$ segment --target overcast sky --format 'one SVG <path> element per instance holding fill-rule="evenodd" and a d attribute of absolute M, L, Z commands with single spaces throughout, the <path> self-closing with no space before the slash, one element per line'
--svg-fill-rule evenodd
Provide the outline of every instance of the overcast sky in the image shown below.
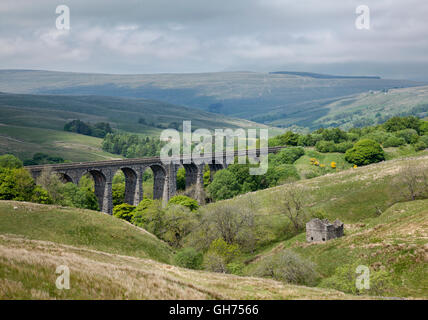
<path fill-rule="evenodd" d="M 120 73 L 201 72 L 244 70 L 253 71 L 269 71 L 282 70 L 319 72 L 350 75 L 379 75 L 386 78 L 403 78 L 421 80 L 428 80 L 428 0 L 202 0 L 36 0 L 0 0 L 0 69 L 40 69 L 83 72 Z M 355 27 L 356 7 L 363 4 L 371 9 L 371 30 L 359 30 Z M 63 3 L 70 8 L 70 31 L 57 30 L 55 22 L 58 15 L 54 10 Z"/>

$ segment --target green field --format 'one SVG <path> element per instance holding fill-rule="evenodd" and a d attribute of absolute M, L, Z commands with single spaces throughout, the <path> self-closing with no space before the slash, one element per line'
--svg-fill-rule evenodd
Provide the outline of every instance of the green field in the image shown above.
<path fill-rule="evenodd" d="M 52 156 L 59 156 L 67 160 L 78 162 L 81 161 L 90 161 L 114 159 L 119 159 L 121 156 L 108 153 L 101 150 L 101 145 L 102 139 L 58 130 L 46 129 L 0 124 L 0 154 L 5 154 L 10 153 L 15 155 L 22 159 L 31 159 L 34 153 L 40 152 L 48 154 Z"/>

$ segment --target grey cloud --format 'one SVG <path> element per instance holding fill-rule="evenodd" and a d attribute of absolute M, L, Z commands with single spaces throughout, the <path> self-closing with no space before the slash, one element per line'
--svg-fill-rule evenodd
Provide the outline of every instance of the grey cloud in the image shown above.
<path fill-rule="evenodd" d="M 153 0 L 147 1 L 127 0 L 63 1 L 71 10 L 71 32 L 62 32 L 55 29 L 55 11 L 58 1 L 46 0 L 34 2 L 11 0 L 3 0 L 0 4 L 0 68 L 26 68 L 97 72 L 125 73 L 198 72 L 247 69 L 258 71 L 268 71 L 282 69 L 349 74 L 378 74 L 384 77 L 398 77 L 428 80 L 428 42 L 426 35 L 428 28 L 428 5 L 425 1 L 373 0 L 364 1 L 371 9 L 372 28 L 368 31 L 355 30 L 355 7 L 363 3 L 359 0 L 292 0 L 220 0 L 216 1 L 196 0 Z"/>

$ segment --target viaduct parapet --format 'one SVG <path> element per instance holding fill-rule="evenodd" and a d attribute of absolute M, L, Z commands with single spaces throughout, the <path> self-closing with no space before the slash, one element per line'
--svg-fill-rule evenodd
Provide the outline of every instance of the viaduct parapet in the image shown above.
<path fill-rule="evenodd" d="M 186 174 L 186 189 L 193 185 L 198 190 L 202 190 L 203 186 L 203 173 L 206 165 L 210 167 L 211 178 L 216 171 L 226 168 L 229 164 L 233 163 L 236 156 L 245 156 L 256 158 L 260 156 L 260 151 L 271 153 L 276 153 L 285 147 L 272 147 L 264 149 L 243 150 L 231 152 L 224 152 L 220 154 L 207 154 L 200 158 L 194 159 L 190 156 L 185 155 L 175 158 L 171 158 L 168 163 L 161 161 L 160 157 L 89 162 L 70 163 L 47 165 L 27 166 L 26 168 L 36 180 L 44 170 L 50 170 L 60 175 L 64 182 L 70 182 L 78 184 L 82 176 L 88 173 L 93 177 L 95 189 L 95 194 L 99 203 L 100 210 L 105 213 L 112 214 L 113 207 L 112 200 L 112 183 L 114 175 L 120 170 L 124 173 L 125 179 L 125 202 L 132 205 L 138 205 L 143 198 L 143 175 L 145 170 L 150 168 L 154 174 L 153 199 L 161 199 L 166 202 L 177 193 L 176 184 L 177 171 L 180 167 L 184 167 Z M 201 203 L 205 199 L 196 199 Z"/>

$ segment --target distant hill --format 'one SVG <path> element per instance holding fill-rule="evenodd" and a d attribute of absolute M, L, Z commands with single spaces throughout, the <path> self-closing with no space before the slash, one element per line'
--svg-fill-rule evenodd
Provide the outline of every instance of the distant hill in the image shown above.
<path fill-rule="evenodd" d="M 144 99 L 112 97 L 105 96 L 59 95 L 33 95 L 0 93 L 0 154 L 12 153 L 23 159 L 32 158 L 33 153 L 42 152 L 54 156 L 60 156 L 66 160 L 81 161 L 101 160 L 121 157 L 101 150 L 101 139 L 63 131 L 64 125 L 71 120 L 78 119 L 89 123 L 104 122 L 109 122 L 115 130 L 154 136 L 159 134 L 163 128 L 180 126 L 183 120 L 192 120 L 192 128 L 204 128 L 213 129 L 218 128 L 257 127 L 264 126 L 245 120 L 241 120 L 186 107 L 182 107 L 163 102 Z"/>
<path fill-rule="evenodd" d="M 306 72 L 299 72 L 281 71 L 278 71 L 274 72 L 270 72 L 270 74 L 279 74 L 294 75 L 298 76 L 309 77 L 319 79 L 377 79 L 381 79 L 381 77 L 375 76 L 345 76 L 333 75 L 321 74 Z"/>
<path fill-rule="evenodd" d="M 112 123 L 117 128 L 128 132 L 145 133 L 159 132 L 174 122 L 180 123 L 184 120 L 191 120 L 193 128 L 206 128 L 210 129 L 227 127 L 231 128 L 242 127 L 246 128 L 260 126 L 253 122 L 228 117 L 190 108 L 152 100 L 138 98 L 126 98 L 106 96 L 78 95 L 36 95 L 0 93 L 0 123 L 62 130 L 65 123 L 72 119 L 79 119 L 83 121 L 94 122 L 104 121 Z M 145 120 L 145 125 L 138 122 L 140 118 Z"/>
<path fill-rule="evenodd" d="M 345 128 L 358 127 L 382 123 L 389 118 L 393 116 L 401 116 L 414 115 L 423 118 L 428 116 L 428 85 L 419 87 L 396 89 L 376 91 L 372 91 L 342 98 L 323 107 L 328 111 L 324 116 L 319 119 L 314 121 L 313 126 L 325 126 L 323 127 L 337 126 Z"/>
<path fill-rule="evenodd" d="M 267 124 L 284 126 L 295 125 L 307 127 L 313 127 L 316 120 L 326 115 L 330 111 L 325 106 L 347 96 L 370 91 L 388 90 L 394 88 L 403 88 L 424 85 L 415 81 L 381 79 L 377 77 L 353 77 L 322 75 L 311 73 L 300 73 L 283 71 L 271 73 L 243 72 L 229 72 L 186 74 L 113 75 L 109 74 L 92 74 L 26 70 L 0 70 L 0 91 L 17 93 L 97 95 L 123 97 L 145 98 L 193 108 L 245 119 Z"/>

